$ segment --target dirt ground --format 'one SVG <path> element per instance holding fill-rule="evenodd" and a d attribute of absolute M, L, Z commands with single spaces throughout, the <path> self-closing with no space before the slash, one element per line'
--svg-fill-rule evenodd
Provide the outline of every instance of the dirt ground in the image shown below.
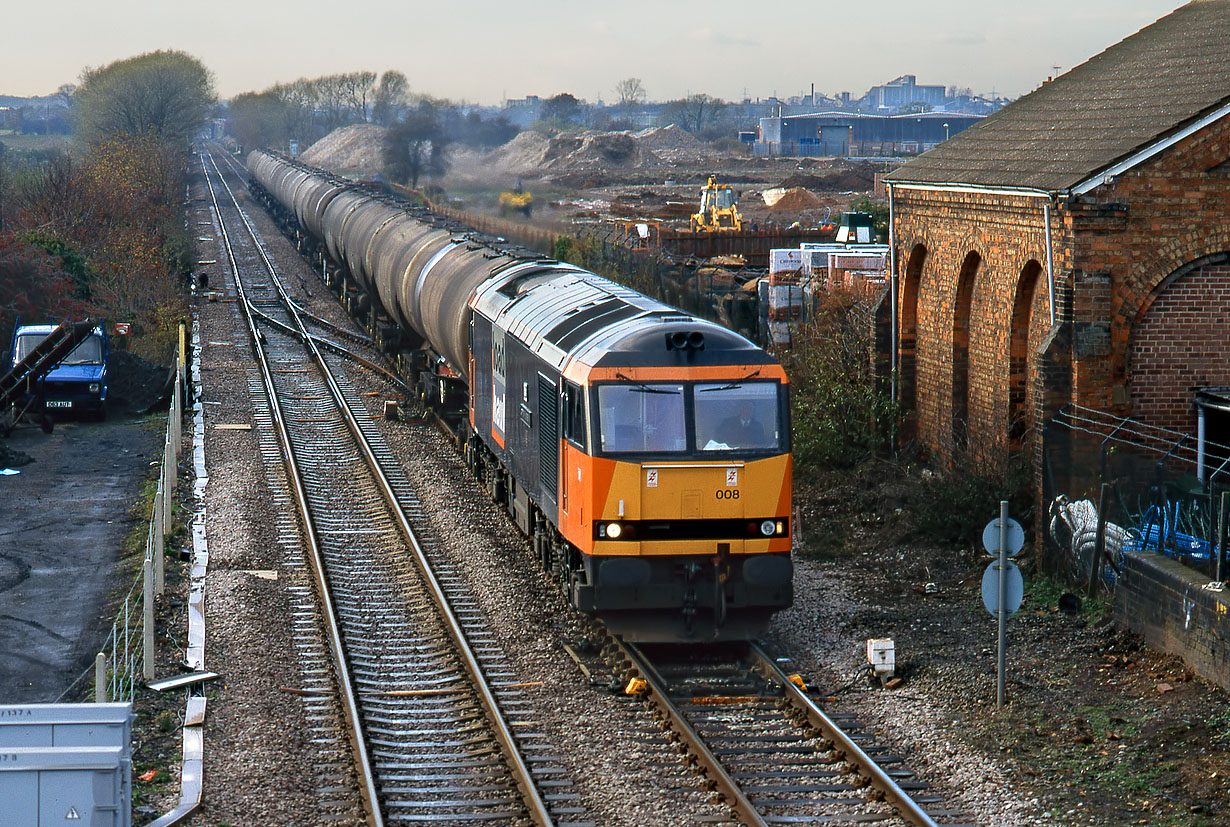
<path fill-rule="evenodd" d="M 449 172 L 439 180 L 423 181 L 421 185 L 440 189 L 433 197 L 446 199 L 451 206 L 479 213 L 497 214 L 499 193 L 520 185 L 533 195 L 533 224 L 557 228 L 617 219 L 659 220 L 676 229 L 687 229 L 689 216 L 698 209 L 699 191 L 710 175 L 737 190 L 739 210 L 746 222 L 757 227 L 800 225 L 812 227 L 839 220 L 840 214 L 872 191 L 876 174 L 893 170 L 898 161 L 755 157 L 749 148 L 706 144 L 673 125 L 630 132 L 596 132 L 581 130 L 548 136 L 526 131 L 501 147 L 486 152 L 455 146 L 451 151 Z M 363 179 L 378 174 L 384 130 L 369 124 L 338 129 L 303 152 L 302 161 Z M 765 202 L 765 190 L 798 188 L 805 191 L 770 208 Z"/>
<path fill-rule="evenodd" d="M 797 556 L 858 598 L 860 609 L 840 619 L 839 635 L 853 642 L 888 636 L 895 640 L 901 687 L 883 690 L 861 670 L 828 676 L 837 698 L 862 693 L 895 693 L 892 702 L 902 719 L 890 723 L 905 739 L 920 739 L 911 727 L 920 720 L 1002 768 L 1013 785 L 1037 797 L 1049 816 L 1038 823 L 1066 825 L 1164 825 L 1206 827 L 1230 823 L 1230 699 L 1224 690 L 1192 673 L 1178 658 L 1151 649 L 1112 623 L 1113 595 L 1087 600 L 1084 589 L 1064 584 L 1031 570 L 1037 538 L 1030 538 L 1020 560 L 1026 584 L 1023 608 L 1007 622 L 1007 705 L 996 710 L 997 624 L 982 605 L 980 582 L 989 559 L 981 549 L 930 541 L 917 535 L 912 516 L 935 498 L 933 485 L 921 472 L 879 462 L 862 469 L 796 482 L 796 495 L 808 540 Z M 1081 597 L 1079 610 L 1060 611 L 1060 597 L 1066 593 Z M 995 513 L 968 517 L 981 525 Z M 853 653 L 847 664 L 864 662 Z"/>

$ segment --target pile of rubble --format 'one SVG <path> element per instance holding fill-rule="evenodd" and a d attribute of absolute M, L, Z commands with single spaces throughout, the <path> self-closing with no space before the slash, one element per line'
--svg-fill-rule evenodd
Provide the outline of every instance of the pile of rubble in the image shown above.
<path fill-rule="evenodd" d="M 370 175 L 383 167 L 383 148 L 386 128 L 371 124 L 356 124 L 337 129 L 322 138 L 301 154 L 300 158 L 304 163 L 336 171 L 356 171 L 364 175 Z"/>

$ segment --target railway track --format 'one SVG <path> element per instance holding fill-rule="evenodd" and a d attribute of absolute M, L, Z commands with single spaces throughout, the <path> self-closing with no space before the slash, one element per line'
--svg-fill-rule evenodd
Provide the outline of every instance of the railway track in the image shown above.
<path fill-rule="evenodd" d="M 729 809 L 729 820 L 678 812 L 678 823 L 739 823 L 753 825 L 782 823 L 960 825 L 973 823 L 965 814 L 949 811 L 905 765 L 903 760 L 873 740 L 854 719 L 833 719 L 823 713 L 813 697 L 796 687 L 765 654 L 753 648 L 736 657 L 673 660 L 664 648 L 648 654 L 634 647 L 622 647 L 617 655 L 622 687 L 630 676 L 646 681 L 643 691 L 672 732 L 672 738 Z M 351 356 L 348 349 L 333 342 L 343 331 L 329 329 L 319 336 L 299 335 L 329 350 L 331 359 Z M 295 327 L 261 304 L 263 326 L 292 336 Z M 560 824 L 581 817 L 559 808 Z M 366 340 L 344 337 L 360 345 L 370 345 Z"/>
<path fill-rule="evenodd" d="M 522 684 L 513 673 L 457 568 L 433 553 L 431 538 L 415 533 L 425 508 L 388 450 L 344 369 L 354 363 L 350 350 L 334 341 L 343 331 L 319 318 L 307 316 L 283 288 L 276 268 L 210 153 L 200 155 L 237 295 L 262 366 L 258 392 L 268 398 L 267 418 L 283 461 L 302 525 L 304 560 L 313 577 L 327 643 L 300 642 L 300 650 L 310 658 L 302 689 L 312 722 L 327 724 L 332 701 L 338 705 L 368 823 L 401 822 L 543 824 L 587 824 L 566 774 L 537 725 Z"/>
<path fill-rule="evenodd" d="M 947 810 L 941 798 L 927 794 L 927 784 L 917 779 L 901 758 L 874 740 L 855 719 L 835 720 L 824 713 L 814 696 L 755 644 L 705 647 L 637 646 L 610 637 L 607 655 L 626 691 L 644 695 L 671 732 L 687 762 L 697 767 L 741 824 L 761 826 L 772 824 L 907 824 L 916 827 L 974 827 L 970 815 Z"/>

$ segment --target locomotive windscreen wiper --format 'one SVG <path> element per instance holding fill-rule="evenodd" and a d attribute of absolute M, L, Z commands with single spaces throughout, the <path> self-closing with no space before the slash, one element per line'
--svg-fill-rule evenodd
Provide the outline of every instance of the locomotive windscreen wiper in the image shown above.
<path fill-rule="evenodd" d="M 742 383 L 757 377 L 761 369 L 757 369 L 747 376 L 737 382 L 728 384 L 723 386 L 719 386 L 703 388 L 698 391 L 702 393 L 720 391 L 725 391 L 737 389 L 741 387 Z"/>
<path fill-rule="evenodd" d="M 636 381 L 620 373 L 616 373 L 616 377 L 630 383 L 634 386 L 628 389 L 633 392 L 638 392 L 654 394 L 679 395 L 683 392 L 679 389 L 671 389 L 655 388 Z"/>

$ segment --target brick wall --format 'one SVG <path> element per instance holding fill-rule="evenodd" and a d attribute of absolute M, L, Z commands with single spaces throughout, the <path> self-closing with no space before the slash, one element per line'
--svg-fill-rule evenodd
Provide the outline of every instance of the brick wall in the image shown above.
<path fill-rule="evenodd" d="M 1205 591 L 1200 587 L 1211 579 L 1167 557 L 1146 552 L 1125 554 L 1123 573 L 1115 593 L 1115 614 L 1117 623 L 1142 636 L 1153 647 L 1179 655 L 1192 670 L 1230 690 L 1230 624 L 1227 620 L 1230 594 Z"/>
<path fill-rule="evenodd" d="M 1230 152 L 1230 119 L 1222 119 L 1068 206 L 1073 235 L 1074 298 L 1074 397 L 1079 403 L 1187 431 L 1193 424 L 1190 388 L 1196 379 L 1180 376 L 1188 369 L 1184 361 L 1199 349 L 1207 328 L 1163 322 L 1161 317 L 1171 311 L 1185 312 L 1204 303 L 1227 307 L 1227 281 L 1175 279 L 1195 262 L 1215 260 L 1230 250 L 1230 170 L 1222 168 Z M 1171 359 L 1146 359 L 1138 365 L 1154 376 L 1141 385 L 1131 361 L 1145 357 L 1145 351 L 1134 354 L 1134 341 L 1146 348 L 1168 351 Z M 1170 398 L 1163 405 L 1155 405 L 1149 392 L 1159 389 Z M 1159 384 L 1157 370 L 1172 374 Z M 1142 322 L 1148 330 L 1147 341 L 1140 339 Z M 1176 416 L 1178 407 L 1186 407 L 1188 417 Z M 1186 399 L 1179 404 L 1174 395 L 1181 390 Z M 1227 384 L 1224 378 L 1208 384 Z"/>
<path fill-rule="evenodd" d="M 1050 213 L 1056 320 L 1066 332 L 1057 340 L 1050 329 L 1050 307 L 1042 197 L 894 188 L 895 241 L 901 273 L 899 295 L 904 332 L 915 331 L 901 352 L 902 400 L 914 400 L 918 439 L 941 459 L 952 462 L 968 459 L 983 470 L 1000 469 L 1012 449 L 1028 449 L 1031 435 L 1063 405 L 1072 402 L 1184 430 L 1192 427 L 1191 388 L 1203 385 L 1230 385 L 1230 274 L 1225 265 L 1230 245 L 1230 120 L 1226 118 L 1078 199 L 1055 198 Z M 978 262 L 969 301 L 961 301 L 961 272 L 973 253 Z M 963 317 L 968 312 L 968 347 L 963 347 Z"/>
<path fill-rule="evenodd" d="M 1201 387 L 1230 385 L 1230 265 L 1202 267 L 1181 275 L 1158 293 L 1132 331 L 1127 360 L 1129 393 L 1133 416 L 1154 425 L 1188 433 L 1195 432 L 1196 414 L 1193 404 L 1193 390 Z"/>
<path fill-rule="evenodd" d="M 913 385 L 903 389 L 902 399 L 915 401 L 918 434 L 924 444 L 949 462 L 966 453 L 979 463 L 1000 468 L 1009 453 L 1012 420 L 1034 421 L 1035 394 L 1026 391 L 1038 374 L 1034 358 L 1013 362 L 1014 329 L 1018 340 L 1016 350 L 1037 351 L 1049 329 L 1049 292 L 1045 269 L 1046 255 L 1042 199 L 895 189 L 896 239 L 901 259 L 918 263 L 919 251 L 926 250 L 916 277 L 903 273 L 899 294 L 904 316 L 914 320 L 913 350 L 901 352 L 902 378 Z M 972 282 L 972 293 L 963 296 L 959 285 Z M 1016 395 L 1012 393 L 1013 377 L 1022 375 Z M 954 355 L 963 370 L 954 377 Z"/>

